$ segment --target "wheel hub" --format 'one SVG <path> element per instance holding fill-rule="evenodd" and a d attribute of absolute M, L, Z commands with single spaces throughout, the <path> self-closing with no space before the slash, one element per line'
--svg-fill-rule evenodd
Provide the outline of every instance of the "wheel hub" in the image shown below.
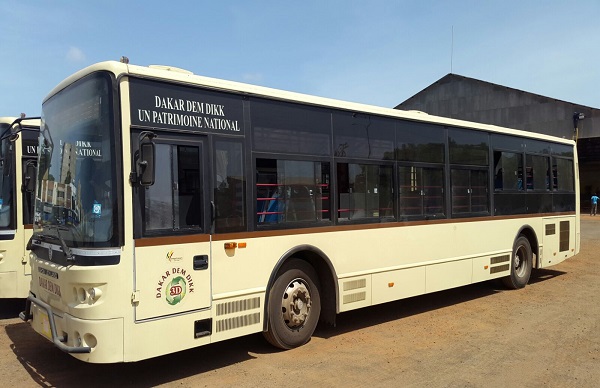
<path fill-rule="evenodd" d="M 289 284 L 282 297 L 282 308 L 283 318 L 287 326 L 292 329 L 296 329 L 304 325 L 310 313 L 311 303 L 311 298 L 310 293 L 305 283 L 299 279 L 296 279 Z"/>

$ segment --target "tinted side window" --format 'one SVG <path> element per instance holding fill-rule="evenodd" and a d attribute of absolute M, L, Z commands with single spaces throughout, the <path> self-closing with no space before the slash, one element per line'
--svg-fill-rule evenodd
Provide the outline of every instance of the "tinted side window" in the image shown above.
<path fill-rule="evenodd" d="M 393 160 L 394 146 L 394 131 L 395 125 L 394 121 L 390 120 L 363 114 L 353 114 L 349 112 L 336 112 L 333 116 L 334 148 L 334 155 L 337 157 L 346 157 L 376 159 L 381 160 L 386 159 Z"/>
<path fill-rule="evenodd" d="M 251 103 L 251 118 L 253 129 L 254 150 L 259 151 L 317 155 L 326 156 L 331 155 L 331 114 L 323 109 L 302 105 L 298 105 L 275 101 L 253 99 Z"/>
<path fill-rule="evenodd" d="M 397 131 L 396 159 L 402 161 L 444 163 L 445 135 L 445 131 L 443 127 L 434 125 L 410 122 L 402 121 L 398 121 Z"/>
<path fill-rule="evenodd" d="M 552 154 L 560 156 L 573 158 L 574 156 L 573 147 L 568 145 L 560 144 L 552 144 Z"/>
<path fill-rule="evenodd" d="M 573 161 L 569 159 L 557 158 L 553 158 L 554 184 L 554 189 L 561 191 L 574 191 L 574 182 Z"/>
<path fill-rule="evenodd" d="M 448 130 L 450 164 L 457 164 L 480 165 L 488 165 L 489 152 L 488 147 L 489 142 L 487 133 L 477 131 L 453 128 Z"/>

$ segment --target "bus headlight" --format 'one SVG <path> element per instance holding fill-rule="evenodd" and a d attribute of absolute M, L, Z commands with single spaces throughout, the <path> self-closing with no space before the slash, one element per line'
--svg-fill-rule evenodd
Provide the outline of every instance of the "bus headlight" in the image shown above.
<path fill-rule="evenodd" d="M 101 289 L 99 288 L 93 287 L 89 289 L 88 288 L 88 293 L 90 302 L 94 302 L 98 300 L 101 297 L 102 293 Z"/>
<path fill-rule="evenodd" d="M 77 304 L 82 304 L 93 305 L 103 296 L 102 287 L 98 285 L 93 286 L 89 285 L 83 285 L 78 287 L 74 287 L 73 291 L 75 300 Z"/>

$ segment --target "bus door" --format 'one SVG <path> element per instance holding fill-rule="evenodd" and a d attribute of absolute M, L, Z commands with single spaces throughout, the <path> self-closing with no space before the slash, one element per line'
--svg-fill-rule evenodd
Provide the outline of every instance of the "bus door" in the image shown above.
<path fill-rule="evenodd" d="M 26 245 L 33 233 L 35 179 L 37 171 L 38 143 L 39 127 L 26 128 L 20 132 L 21 152 L 21 170 L 20 174 L 21 182 L 21 187 L 16 188 L 22 192 L 21 199 L 22 203 L 21 210 L 24 233 L 22 248 L 22 262 L 25 275 L 31 275 L 31 266 L 29 262 L 29 253 L 25 249 Z M 25 288 L 29 289 L 29 279 Z"/>
<path fill-rule="evenodd" d="M 23 232 L 20 237 L 23 241 L 19 241 L 19 245 L 22 249 L 20 253 L 21 259 L 21 263 L 23 266 L 24 275 L 31 275 L 31 265 L 29 265 L 29 253 L 24 249 L 33 233 L 33 192 L 28 190 L 27 186 L 29 182 L 25 181 L 35 180 L 35 176 L 31 174 L 32 169 L 36 169 L 36 161 L 24 159 L 22 165 L 21 175 L 23 180 L 20 188 L 22 195 L 20 200 L 21 204 L 20 208 L 22 218 L 19 228 L 23 227 Z"/>
<path fill-rule="evenodd" d="M 178 135 L 159 135 L 155 140 L 155 184 L 146 187 L 137 185 L 134 201 L 138 202 L 134 213 L 135 233 L 135 281 L 134 304 L 136 308 L 136 320 L 164 317 L 210 307 L 211 300 L 210 219 L 208 166 L 207 157 L 207 138 L 200 136 Z M 138 142 L 135 133 L 131 141 Z"/>
<path fill-rule="evenodd" d="M 33 173 L 37 167 L 37 161 L 33 159 L 23 159 L 21 172 L 22 178 L 21 193 L 22 191 L 22 223 L 24 230 L 23 238 L 21 246 L 23 250 L 21 259 L 24 269 L 24 275 L 31 275 L 31 266 L 29 262 L 29 253 L 24 249 L 33 233 L 33 214 L 34 192 L 30 190 L 31 181 L 35 179 L 35 174 Z M 25 153 L 25 144 L 23 147 Z"/>

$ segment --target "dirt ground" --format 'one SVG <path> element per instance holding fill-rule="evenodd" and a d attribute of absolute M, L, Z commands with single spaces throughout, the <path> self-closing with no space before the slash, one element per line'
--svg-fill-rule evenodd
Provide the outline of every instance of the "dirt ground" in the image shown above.
<path fill-rule="evenodd" d="M 600 267 L 598 263 L 600 243 L 600 218 L 582 216 L 582 249 L 579 255 L 550 269 L 535 271 L 529 285 L 523 290 L 507 291 L 494 281 L 418 297 L 339 315 L 336 327 L 320 326 L 311 341 L 303 347 L 289 351 L 274 350 L 259 334 L 131 364 L 97 365 L 82 363 L 57 349 L 16 317 L 23 304 L 21 300 L 0 302 L 0 382 L 6 386 L 150 386 L 213 387 L 220 386 L 253 387 L 277 386 L 284 387 L 366 387 L 597 387 L 600 381 Z"/>

